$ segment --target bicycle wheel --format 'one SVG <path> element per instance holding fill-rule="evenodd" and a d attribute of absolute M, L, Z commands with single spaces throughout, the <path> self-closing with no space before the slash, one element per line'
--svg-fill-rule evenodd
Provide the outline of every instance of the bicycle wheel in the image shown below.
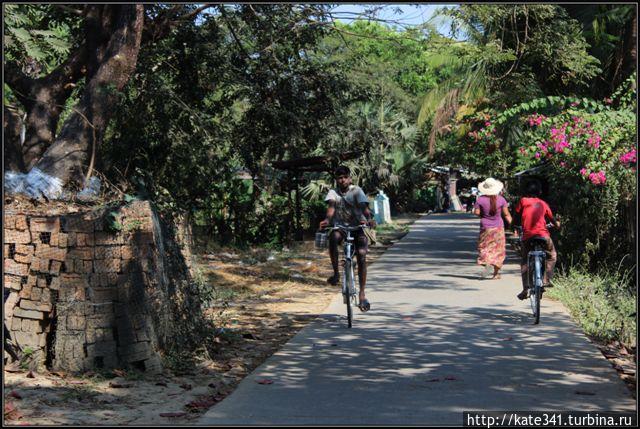
<path fill-rule="evenodd" d="M 540 304 L 542 292 L 542 288 L 540 287 L 536 287 L 535 290 L 535 300 L 536 304 L 535 305 L 534 320 L 534 324 L 539 324 L 540 316 Z"/>
<path fill-rule="evenodd" d="M 351 262 L 346 260 L 344 268 L 344 275 L 343 292 L 344 298 L 347 308 L 347 315 L 348 327 L 351 328 L 352 326 L 352 314 L 351 297 L 350 290 L 352 279 L 353 272 Z"/>
<path fill-rule="evenodd" d="M 541 263 L 540 258 L 536 256 L 534 260 L 534 269 L 532 275 L 532 288 L 530 292 L 530 296 L 531 306 L 533 314 L 534 320 L 534 324 L 538 324 L 540 317 L 540 303 L 542 291 Z"/>

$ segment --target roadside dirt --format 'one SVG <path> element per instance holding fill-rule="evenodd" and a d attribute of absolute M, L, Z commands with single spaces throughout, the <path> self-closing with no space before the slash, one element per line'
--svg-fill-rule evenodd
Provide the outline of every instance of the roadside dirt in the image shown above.
<path fill-rule="evenodd" d="M 202 358 L 186 371 L 166 371 L 157 377 L 119 370 L 101 374 L 87 373 L 82 376 L 73 376 L 59 372 L 31 373 L 16 367 L 5 367 L 4 376 L 5 397 L 4 424 L 15 425 L 145 425 L 189 424 L 233 391 L 243 378 L 275 352 L 301 329 L 324 310 L 339 289 L 326 283 L 331 271 L 327 250 L 315 250 L 313 241 L 306 241 L 277 253 L 258 248 L 244 253 L 233 249 L 221 249 L 213 253 L 206 252 L 199 255 L 197 263 L 203 280 L 215 286 L 216 298 L 207 312 L 217 327 L 215 345 L 207 358 Z M 405 235 L 407 226 L 417 219 L 419 215 L 407 215 L 395 218 L 396 228 L 378 230 L 378 245 L 370 248 L 368 262 L 373 263 L 390 246 Z"/>

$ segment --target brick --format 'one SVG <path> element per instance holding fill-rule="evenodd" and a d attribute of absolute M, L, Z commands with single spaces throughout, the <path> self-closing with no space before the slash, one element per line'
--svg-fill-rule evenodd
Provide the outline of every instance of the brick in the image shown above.
<path fill-rule="evenodd" d="M 75 260 L 74 261 L 74 272 L 82 274 L 85 273 L 92 273 L 93 269 L 93 265 L 92 261 L 85 261 L 77 259 Z"/>
<path fill-rule="evenodd" d="M 148 350 L 134 353 L 126 354 L 122 354 L 124 360 L 128 362 L 135 362 L 148 359 L 149 358 L 155 353 L 152 349 Z"/>
<path fill-rule="evenodd" d="M 22 288 L 19 293 L 19 297 L 25 299 L 31 299 L 31 292 L 34 286 L 31 285 L 27 283 L 28 284 L 23 285 Z"/>
<path fill-rule="evenodd" d="M 107 259 L 103 260 L 96 260 L 94 263 L 94 268 L 96 273 L 115 273 L 119 272 L 121 268 L 121 264 L 119 259 Z"/>
<path fill-rule="evenodd" d="M 14 311 L 14 317 L 26 318 L 31 319 L 42 320 L 44 319 L 44 315 L 42 312 L 33 310 L 26 310 L 19 308 L 15 308 Z"/>
<path fill-rule="evenodd" d="M 67 316 L 67 320 L 66 321 L 67 325 L 67 329 L 72 330 L 84 330 L 86 326 L 86 320 L 84 317 L 80 316 Z"/>
<path fill-rule="evenodd" d="M 21 288 L 21 276 L 5 275 L 4 278 L 4 286 L 5 288 L 14 290 L 19 291 Z"/>
<path fill-rule="evenodd" d="M 92 343 L 114 341 L 113 333 L 113 329 L 107 328 L 96 328 L 94 329 L 89 329 L 86 331 L 87 339 L 87 343 L 91 344 Z"/>
<path fill-rule="evenodd" d="M 92 302 L 96 303 L 100 303 L 111 302 L 117 300 L 117 289 L 113 288 L 91 288 L 89 295 Z"/>
<path fill-rule="evenodd" d="M 35 301 L 39 301 L 41 300 L 43 288 L 37 287 L 33 287 L 31 293 L 31 300 Z"/>
<path fill-rule="evenodd" d="M 121 234 L 116 234 L 105 232 L 95 232 L 95 245 L 112 245 L 123 244 L 124 240 Z"/>
<path fill-rule="evenodd" d="M 51 234 L 49 243 L 52 247 L 53 246 L 59 247 L 59 233 L 56 232 Z"/>
<path fill-rule="evenodd" d="M 71 274 L 65 273 L 60 275 L 61 286 L 62 288 L 71 287 L 79 287 L 83 288 L 88 287 L 87 278 L 78 274 Z"/>
<path fill-rule="evenodd" d="M 30 272 L 30 273 L 27 277 L 27 279 L 26 284 L 30 286 L 36 286 L 37 284 L 38 274 L 34 273 L 35 272 Z"/>
<path fill-rule="evenodd" d="M 77 246 L 93 246 L 95 245 L 95 241 L 94 234 L 92 233 L 77 233 L 76 236 Z"/>
<path fill-rule="evenodd" d="M 15 331 L 13 339 L 23 348 L 29 346 L 33 348 L 39 348 L 40 340 L 39 335 L 35 333 L 31 332 L 27 332 Z"/>
<path fill-rule="evenodd" d="M 88 345 L 95 343 L 97 340 L 97 329 L 87 329 L 85 330 L 86 336 L 86 341 Z"/>
<path fill-rule="evenodd" d="M 161 360 L 159 356 L 153 356 L 148 359 L 144 361 L 145 369 L 145 373 L 156 374 L 163 372 L 163 368 Z"/>
<path fill-rule="evenodd" d="M 23 319 L 21 325 L 21 331 L 26 332 L 42 333 L 43 332 L 43 328 L 41 323 L 37 320 L 25 319 Z"/>
<path fill-rule="evenodd" d="M 150 341 L 150 339 L 146 331 L 147 330 L 136 330 L 135 332 L 136 340 L 139 341 Z"/>
<path fill-rule="evenodd" d="M 16 216 L 15 217 L 15 229 L 22 231 L 26 230 L 28 229 L 28 225 L 26 216 L 22 215 L 18 215 Z"/>
<path fill-rule="evenodd" d="M 38 337 L 39 341 L 38 342 L 39 347 L 43 348 L 46 347 L 46 334 L 42 333 L 44 334 L 39 334 Z"/>
<path fill-rule="evenodd" d="M 49 286 L 48 289 L 53 290 L 59 290 L 60 288 L 61 283 L 61 279 L 58 277 L 53 277 Z M 47 290 L 46 289 L 44 293 L 43 291 L 43 301 L 45 300 L 44 295 L 45 297 L 45 292 L 47 292 Z M 46 300 L 50 302 L 50 298 Z M 49 295 L 50 297 L 50 293 L 49 291 Z"/>
<path fill-rule="evenodd" d="M 46 288 L 47 286 L 46 280 L 45 277 L 41 277 L 43 276 L 39 277 L 38 277 L 36 286 L 39 288 Z"/>
<path fill-rule="evenodd" d="M 49 303 L 49 306 L 52 301 L 51 300 L 51 292 L 49 288 L 45 288 L 47 289 L 43 289 L 42 294 L 40 301 L 43 303 Z"/>
<path fill-rule="evenodd" d="M 133 259 L 134 257 L 134 249 L 130 246 L 122 246 L 121 251 L 121 258 L 124 260 Z"/>
<path fill-rule="evenodd" d="M 102 355 L 116 355 L 117 346 L 116 342 L 112 340 L 108 341 L 101 341 L 87 346 L 87 351 L 89 356 Z"/>
<path fill-rule="evenodd" d="M 43 303 L 39 301 L 29 300 L 22 299 L 19 304 L 20 308 L 27 310 L 33 310 L 45 312 L 50 312 L 52 308 L 52 305 L 48 303 Z"/>
<path fill-rule="evenodd" d="M 21 329 L 21 327 L 22 319 L 18 317 L 13 317 L 12 315 L 12 318 L 10 326 L 11 331 L 20 331 Z"/>
<path fill-rule="evenodd" d="M 135 244 L 139 245 L 144 244 L 150 244 L 154 243 L 154 235 L 152 231 L 136 231 L 132 236 L 132 240 Z"/>
<path fill-rule="evenodd" d="M 34 257 L 30 266 L 31 271 L 35 272 L 44 273 L 48 272 L 48 269 L 50 261 L 49 259 L 38 258 Z"/>
<path fill-rule="evenodd" d="M 49 272 L 49 273 L 53 274 L 57 274 L 56 275 L 60 273 L 62 262 L 54 260 L 52 260 L 50 265 Z"/>
<path fill-rule="evenodd" d="M 36 245 L 35 256 L 42 259 L 62 261 L 65 261 L 67 253 L 67 249 L 62 249 L 43 244 Z M 48 263 L 47 268 L 48 270 Z"/>
<path fill-rule="evenodd" d="M 16 305 L 17 305 L 19 300 L 19 296 L 18 292 L 14 291 L 11 291 L 8 295 L 8 296 L 4 303 L 4 312 L 5 316 L 13 314 L 13 310 Z"/>
<path fill-rule="evenodd" d="M 22 264 L 14 261 L 10 259 L 4 259 L 4 274 L 11 274 L 19 276 L 23 276 L 29 273 L 29 264 Z"/>
<path fill-rule="evenodd" d="M 77 233 L 73 232 L 69 232 L 67 235 L 67 247 L 70 247 L 77 246 Z"/>
<path fill-rule="evenodd" d="M 95 259 L 121 259 L 121 246 L 100 246 L 95 248 Z"/>
<path fill-rule="evenodd" d="M 115 314 L 115 307 L 114 303 L 115 299 L 110 301 L 98 302 L 92 305 L 92 314 Z M 117 291 L 113 290 L 116 294 L 117 296 Z"/>
<path fill-rule="evenodd" d="M 82 218 L 76 215 L 77 216 L 66 216 L 62 218 L 62 228 L 63 232 L 69 232 L 92 233 L 94 230 L 94 220 L 89 218 Z"/>
<path fill-rule="evenodd" d="M 16 253 L 14 256 L 14 260 L 19 263 L 26 264 L 31 264 L 33 261 L 34 256 L 32 255 L 24 255 Z"/>
<path fill-rule="evenodd" d="M 64 233 L 59 233 L 58 236 L 58 246 L 62 248 L 64 248 L 68 247 L 69 243 L 68 242 L 68 234 Z"/>
<path fill-rule="evenodd" d="M 4 214 L 3 219 L 3 227 L 5 230 L 8 229 L 15 229 L 15 225 L 16 217 L 12 215 L 6 214 Z"/>
<path fill-rule="evenodd" d="M 86 260 L 92 260 L 94 257 L 94 247 L 75 247 L 70 249 L 66 252 L 67 258 L 79 259 Z"/>
<path fill-rule="evenodd" d="M 90 284 L 95 287 L 110 287 L 115 288 L 117 284 L 118 280 L 118 274 L 113 272 L 109 273 L 97 273 L 92 275 L 90 280 Z"/>
<path fill-rule="evenodd" d="M 33 232 L 58 232 L 60 229 L 60 217 L 45 218 L 41 218 L 33 217 L 30 220 L 30 230 Z"/>
<path fill-rule="evenodd" d="M 86 319 L 87 324 L 87 328 L 97 329 L 98 328 L 111 328 L 115 326 L 115 319 L 114 315 L 110 314 L 101 314 L 97 315 L 94 315 Z"/>
<path fill-rule="evenodd" d="M 60 299 L 67 301 L 86 301 L 86 289 L 79 287 L 74 287 L 72 288 L 66 288 L 60 289 Z"/>
<path fill-rule="evenodd" d="M 28 244 L 31 243 L 31 234 L 28 230 L 24 231 L 20 231 L 9 229 L 4 229 L 4 243 Z"/>
<path fill-rule="evenodd" d="M 16 253 L 24 255 L 31 255 L 34 253 L 35 247 L 34 245 L 24 244 L 16 244 L 15 251 Z"/>

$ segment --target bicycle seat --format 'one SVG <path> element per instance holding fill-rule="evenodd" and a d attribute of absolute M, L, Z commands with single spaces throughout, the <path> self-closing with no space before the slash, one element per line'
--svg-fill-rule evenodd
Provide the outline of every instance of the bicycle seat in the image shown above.
<path fill-rule="evenodd" d="M 533 237 L 532 237 L 527 240 L 530 245 L 533 246 L 539 245 L 542 246 L 546 246 L 547 241 L 545 237 L 541 236 L 535 236 Z"/>

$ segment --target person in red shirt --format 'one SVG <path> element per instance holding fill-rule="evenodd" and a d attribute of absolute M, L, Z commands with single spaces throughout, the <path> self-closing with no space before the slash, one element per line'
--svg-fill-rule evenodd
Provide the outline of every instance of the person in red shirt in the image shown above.
<path fill-rule="evenodd" d="M 525 196 L 521 198 L 515 208 L 515 212 L 521 216 L 521 221 L 523 234 L 522 238 L 523 242 L 521 260 L 522 288 L 524 289 L 516 296 L 521 300 L 528 298 L 528 270 L 527 257 L 528 253 L 531 249 L 529 240 L 533 237 L 543 237 L 546 242 L 545 249 L 546 253 L 545 270 L 543 281 L 543 286 L 549 287 L 556 261 L 557 255 L 554 245 L 546 226 L 548 219 L 556 228 L 560 228 L 560 224 L 558 220 L 554 218 L 553 214 L 548 204 L 540 198 L 542 192 L 539 181 L 532 181 L 527 184 L 525 191 Z"/>

